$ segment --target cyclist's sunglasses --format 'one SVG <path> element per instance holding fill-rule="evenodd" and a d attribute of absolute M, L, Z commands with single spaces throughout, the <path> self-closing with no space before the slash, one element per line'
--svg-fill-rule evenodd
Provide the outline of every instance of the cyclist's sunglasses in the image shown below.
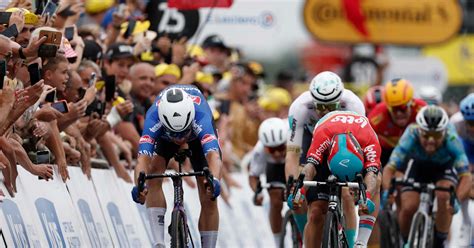
<path fill-rule="evenodd" d="M 431 137 L 436 140 L 438 140 L 444 137 L 445 131 L 430 131 L 420 130 L 420 134 L 423 138 L 428 139 Z"/>
<path fill-rule="evenodd" d="M 284 152 L 286 149 L 286 144 L 282 144 L 282 145 L 275 147 L 267 147 L 268 152 L 272 154 L 278 152 Z"/>
<path fill-rule="evenodd" d="M 389 111 L 393 113 L 395 112 L 399 112 L 406 113 L 411 107 L 411 103 L 412 105 L 411 100 L 409 103 L 401 105 L 395 106 L 390 106 L 388 107 Z"/>
<path fill-rule="evenodd" d="M 314 104 L 316 109 L 319 111 L 334 111 L 338 109 L 339 107 L 339 102 L 333 103 L 324 104 L 318 103 L 315 102 Z"/>

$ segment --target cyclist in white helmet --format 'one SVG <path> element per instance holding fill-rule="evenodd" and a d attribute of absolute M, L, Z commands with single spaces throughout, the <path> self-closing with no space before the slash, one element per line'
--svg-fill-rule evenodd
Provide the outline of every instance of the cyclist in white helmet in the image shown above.
<path fill-rule="evenodd" d="M 266 182 L 275 187 L 270 187 L 268 191 L 270 198 L 270 209 L 269 218 L 271 227 L 277 247 L 280 245 L 282 222 L 282 215 L 281 213 L 283 205 L 283 189 L 281 186 L 285 187 L 285 166 L 286 144 L 288 128 L 287 121 L 279 118 L 269 118 L 262 122 L 258 131 L 259 140 L 252 152 L 252 159 L 250 163 L 249 174 L 249 184 L 254 192 L 259 191 L 258 186 L 260 182 L 260 175 L 266 174 Z M 254 200 L 254 204 L 258 206 L 262 205 L 264 195 L 260 192 Z"/>
<path fill-rule="evenodd" d="M 194 171 L 202 171 L 203 167 L 208 167 L 214 177 L 211 183 L 202 177 L 196 177 L 201 205 L 201 213 L 199 221 L 199 226 L 202 247 L 216 247 L 219 217 L 217 201 L 212 201 L 211 197 L 218 197 L 220 193 L 220 182 L 222 161 L 221 160 L 217 134 L 214 128 L 213 116 L 209 106 L 201 92 L 195 86 L 187 85 L 173 85 L 162 91 L 152 106 L 147 112 L 143 132 L 139 142 L 138 164 L 135 169 L 135 183 L 137 183 L 138 172 L 153 173 L 163 173 L 166 169 L 169 162 L 177 151 L 187 144 L 191 151 L 190 160 Z M 147 189 L 140 193 L 135 185 L 132 191 L 132 197 L 135 202 L 142 204 L 146 203 L 153 239 L 153 247 L 165 247 L 164 238 L 164 217 L 166 210 L 166 203 L 162 187 L 162 179 L 147 180 Z M 212 183 L 214 191 L 209 190 Z"/>
<path fill-rule="evenodd" d="M 418 93 L 419 97 L 420 98 L 430 105 L 439 105 L 441 102 L 442 104 L 442 92 L 437 88 L 433 86 L 429 85 L 424 85 L 419 89 Z"/>
<path fill-rule="evenodd" d="M 318 74 L 312 79 L 309 90 L 300 95 L 292 104 L 289 111 L 289 120 L 290 132 L 287 139 L 287 151 L 285 163 L 285 174 L 287 179 L 291 175 L 297 178 L 306 161 L 306 155 L 312 140 L 312 133 L 316 123 L 326 114 L 332 111 L 339 110 L 344 110 L 356 112 L 358 114 L 365 116 L 365 107 L 360 98 L 351 91 L 344 88 L 342 81 L 338 75 L 332 72 L 325 71 Z M 306 221 L 306 208 L 303 207 L 296 211 L 294 215 L 300 231 L 303 232 Z"/>

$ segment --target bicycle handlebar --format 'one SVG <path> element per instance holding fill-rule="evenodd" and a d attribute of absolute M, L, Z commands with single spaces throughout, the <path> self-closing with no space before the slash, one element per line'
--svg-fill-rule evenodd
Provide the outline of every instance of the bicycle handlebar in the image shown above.
<path fill-rule="evenodd" d="M 304 186 L 315 187 L 321 185 L 325 185 L 332 184 L 334 183 L 328 182 L 310 181 L 303 181 Z M 346 187 L 358 189 L 359 187 L 359 183 L 353 182 L 337 182 L 333 184 L 335 184 L 342 187 Z"/>

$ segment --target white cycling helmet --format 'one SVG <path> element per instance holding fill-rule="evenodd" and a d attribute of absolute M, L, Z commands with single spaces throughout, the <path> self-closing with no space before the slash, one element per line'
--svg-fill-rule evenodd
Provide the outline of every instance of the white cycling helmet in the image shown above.
<path fill-rule="evenodd" d="M 423 100 L 429 104 L 434 104 L 436 105 L 441 103 L 442 101 L 442 94 L 440 90 L 434 86 L 426 85 L 427 86 L 422 86 L 419 90 L 419 97 Z"/>
<path fill-rule="evenodd" d="M 279 118 L 269 118 L 262 122 L 259 128 L 258 133 L 259 141 L 261 141 L 265 147 L 276 147 L 286 143 L 287 138 L 288 126 L 287 122 Z"/>
<path fill-rule="evenodd" d="M 316 75 L 312 80 L 309 89 L 311 94 L 317 103 L 325 104 L 338 102 L 342 95 L 344 88 L 341 78 L 336 74 L 327 70 Z"/>
<path fill-rule="evenodd" d="M 442 131 L 446 130 L 449 122 L 449 118 L 447 113 L 443 108 L 436 105 L 428 105 L 420 109 L 416 117 L 416 122 L 420 128 L 426 131 Z"/>
<path fill-rule="evenodd" d="M 162 97 L 160 100 L 158 105 L 159 119 L 167 129 L 173 132 L 181 132 L 186 130 L 190 126 L 194 119 L 195 115 L 195 111 L 194 104 L 193 100 L 190 95 L 183 90 L 178 88 L 171 88 L 164 91 Z"/>

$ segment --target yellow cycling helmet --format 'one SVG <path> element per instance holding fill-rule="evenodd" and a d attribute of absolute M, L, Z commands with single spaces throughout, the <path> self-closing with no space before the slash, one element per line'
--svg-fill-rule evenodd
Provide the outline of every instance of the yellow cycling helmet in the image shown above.
<path fill-rule="evenodd" d="M 390 81 L 385 85 L 384 96 L 385 101 L 388 106 L 392 107 L 407 104 L 413 99 L 414 89 L 410 82 L 408 80 L 397 78 L 399 79 L 394 79 Z"/>
<path fill-rule="evenodd" d="M 165 75 L 173 75 L 177 78 L 180 79 L 181 77 L 181 72 L 179 68 L 179 67 L 174 64 L 170 64 L 162 63 L 155 67 L 155 73 L 156 77 L 159 77 Z"/>

